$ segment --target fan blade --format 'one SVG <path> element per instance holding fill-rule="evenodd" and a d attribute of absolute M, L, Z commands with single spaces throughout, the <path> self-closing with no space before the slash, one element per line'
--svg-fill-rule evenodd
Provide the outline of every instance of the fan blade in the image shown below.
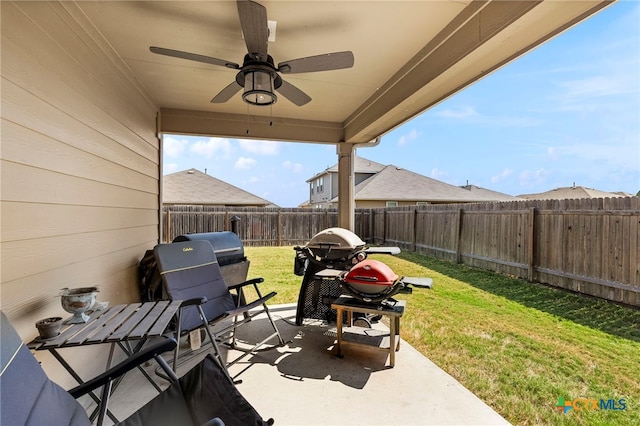
<path fill-rule="evenodd" d="M 276 90 L 281 94 L 297 106 L 301 106 L 306 104 L 312 100 L 308 95 L 292 84 L 282 80 L 282 85 Z"/>
<path fill-rule="evenodd" d="M 211 98 L 211 103 L 223 103 L 227 101 L 237 93 L 242 87 L 234 81 L 217 94 L 212 100 Z"/>
<path fill-rule="evenodd" d="M 227 61 L 220 59 L 202 55 L 192 53 L 169 49 L 158 47 L 152 46 L 148 49 L 153 53 L 184 59 L 221 66 L 234 69 L 238 69 L 240 68 L 239 64 L 233 62 Z"/>
<path fill-rule="evenodd" d="M 246 45 L 249 53 L 260 54 L 260 60 L 265 61 L 267 57 L 268 31 L 267 13 L 265 7 L 251 0 L 237 0 L 237 5 L 240 22 Z"/>
<path fill-rule="evenodd" d="M 337 52 L 290 60 L 278 64 L 278 71 L 286 74 L 299 73 L 334 70 L 347 68 L 351 68 L 354 64 L 354 57 L 352 52 L 348 51 L 341 52 Z"/>

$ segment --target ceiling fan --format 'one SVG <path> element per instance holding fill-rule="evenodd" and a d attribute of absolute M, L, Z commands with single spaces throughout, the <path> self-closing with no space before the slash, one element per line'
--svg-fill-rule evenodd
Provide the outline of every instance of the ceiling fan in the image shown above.
<path fill-rule="evenodd" d="M 234 81 L 219 92 L 210 102 L 215 103 L 224 103 L 233 97 L 240 89 L 244 88 L 242 96 L 245 102 L 255 105 L 270 105 L 276 102 L 277 98 L 275 90 L 295 104 L 301 106 L 311 101 L 310 97 L 297 87 L 281 78 L 279 73 L 290 74 L 323 71 L 351 68 L 354 63 L 353 52 L 347 51 L 330 53 L 280 62 L 276 68 L 272 57 L 267 53 L 269 32 L 266 8 L 258 3 L 251 0 L 237 0 L 237 6 L 242 30 L 248 52 L 244 58 L 242 66 L 233 62 L 193 53 L 151 46 L 150 51 L 154 53 L 179 58 L 226 67 L 232 69 L 239 70 Z"/>

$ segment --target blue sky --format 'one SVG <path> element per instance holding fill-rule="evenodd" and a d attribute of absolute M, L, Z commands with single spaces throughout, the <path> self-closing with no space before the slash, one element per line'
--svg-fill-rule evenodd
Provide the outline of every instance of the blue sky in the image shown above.
<path fill-rule="evenodd" d="M 492 74 L 384 136 L 378 147 L 357 149 L 358 155 L 383 164 L 392 164 L 455 185 L 472 184 L 513 195 L 542 192 L 575 184 L 604 191 L 624 191 L 635 194 L 640 190 L 640 1 L 623 0 Z M 337 162 L 335 145 L 324 145 L 166 135 L 164 139 L 164 174 L 195 168 L 271 201 L 283 207 L 294 207 L 308 199 L 307 179 Z"/>

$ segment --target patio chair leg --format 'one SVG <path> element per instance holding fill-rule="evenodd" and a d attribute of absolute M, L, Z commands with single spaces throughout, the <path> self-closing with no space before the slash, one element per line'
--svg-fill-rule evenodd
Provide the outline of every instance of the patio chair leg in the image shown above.
<path fill-rule="evenodd" d="M 99 408 L 99 412 L 97 422 L 97 426 L 102 426 L 104 421 L 105 413 L 106 415 L 110 395 L 111 391 L 111 386 L 112 382 L 108 381 L 103 388 L 102 397 Z"/>
<path fill-rule="evenodd" d="M 177 327 L 176 331 L 177 337 L 176 339 L 178 344 L 177 344 L 174 352 L 173 367 L 173 371 L 177 373 L 177 365 L 179 353 L 180 344 L 181 330 L 181 324 L 182 308 L 178 310 L 177 315 Z"/>
<path fill-rule="evenodd" d="M 162 369 L 167 376 L 168 379 L 172 382 L 177 382 L 178 378 L 176 374 L 161 355 L 158 355 L 154 357 L 156 361 Z"/>
<path fill-rule="evenodd" d="M 266 313 L 268 318 L 278 337 L 278 338 L 280 345 L 284 345 L 284 341 L 272 317 L 269 309 L 268 308 L 266 303 L 263 303 L 263 307 L 265 312 Z M 258 296 L 258 298 L 262 298 L 262 295 L 260 290 L 257 284 L 254 284 L 254 288 Z"/>
<path fill-rule="evenodd" d="M 238 317 L 236 316 L 234 316 L 233 320 L 234 324 L 233 328 L 231 330 L 231 341 L 230 346 L 233 348 L 237 347 L 236 346 L 236 332 L 238 321 Z"/>
<path fill-rule="evenodd" d="M 234 381 L 230 375 L 227 369 L 226 362 L 222 358 L 218 344 L 209 327 L 203 310 L 201 305 L 198 305 L 197 307 L 201 316 L 205 330 L 211 342 L 215 352 L 215 356 L 222 369 L 227 377 L 232 383 L 237 384 L 241 383 L 241 381 Z"/>
<path fill-rule="evenodd" d="M 277 335 L 279 342 L 280 345 L 284 345 L 285 343 L 274 321 L 270 312 L 265 302 L 263 305 L 268 318 L 274 330 Z"/>

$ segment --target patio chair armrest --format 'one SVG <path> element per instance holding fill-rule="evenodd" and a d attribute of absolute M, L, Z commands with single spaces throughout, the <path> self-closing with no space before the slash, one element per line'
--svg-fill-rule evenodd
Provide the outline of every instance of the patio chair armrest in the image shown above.
<path fill-rule="evenodd" d="M 261 277 L 255 278 L 236 284 L 227 286 L 231 290 L 239 289 L 245 286 L 250 285 L 255 285 L 264 282 L 264 278 Z"/>
<path fill-rule="evenodd" d="M 206 303 L 207 301 L 207 297 L 202 296 L 204 297 L 198 297 L 185 300 L 181 302 L 180 308 L 183 308 L 189 306 L 198 305 L 202 305 Z"/>
<path fill-rule="evenodd" d="M 242 314 L 250 310 L 260 306 L 273 297 L 278 293 L 275 292 L 270 292 L 270 293 L 248 304 L 242 306 L 236 309 L 227 311 L 225 312 L 224 317 L 234 316 Z"/>
<path fill-rule="evenodd" d="M 147 361 L 165 352 L 174 350 L 177 345 L 176 339 L 164 336 L 150 340 L 149 346 L 136 353 L 125 360 L 114 366 L 105 372 L 86 382 L 68 391 L 76 399 L 100 387 L 116 378 L 121 376 Z"/>

